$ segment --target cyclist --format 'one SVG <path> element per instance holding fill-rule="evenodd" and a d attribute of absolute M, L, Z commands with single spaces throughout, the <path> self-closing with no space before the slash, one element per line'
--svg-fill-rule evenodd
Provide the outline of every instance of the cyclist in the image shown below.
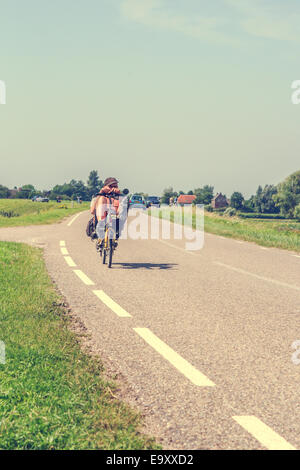
<path fill-rule="evenodd" d="M 107 213 L 107 208 L 110 203 L 109 198 L 104 195 L 107 194 L 111 194 L 112 196 L 116 195 L 120 195 L 120 191 L 118 187 L 118 183 L 117 179 L 113 177 L 109 177 L 104 181 L 104 186 L 101 190 L 93 208 L 95 210 L 97 221 L 96 233 L 99 240 L 100 247 L 103 243 L 103 240 L 105 236 L 105 228 Z M 118 216 L 119 210 L 119 200 L 113 198 L 112 209 L 116 216 Z M 116 239 L 119 236 L 118 231 L 118 227 L 116 227 Z"/>

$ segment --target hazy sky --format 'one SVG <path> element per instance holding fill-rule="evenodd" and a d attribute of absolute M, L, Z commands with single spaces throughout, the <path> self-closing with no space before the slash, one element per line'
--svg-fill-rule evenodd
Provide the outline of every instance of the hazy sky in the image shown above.
<path fill-rule="evenodd" d="M 11 187 L 31 183 L 42 189 L 76 178 L 86 180 L 90 169 L 97 169 L 101 177 L 118 176 L 121 186 L 158 195 L 167 185 L 185 191 L 208 183 L 229 196 L 236 189 L 248 196 L 261 184 L 277 183 L 292 172 L 300 169 L 300 105 L 291 105 L 291 83 L 300 77 L 300 0 L 130 0 L 0 0 L 0 80 L 5 80 L 7 88 L 7 105 L 0 105 L 0 154 L 1 164 L 0 183 Z"/>

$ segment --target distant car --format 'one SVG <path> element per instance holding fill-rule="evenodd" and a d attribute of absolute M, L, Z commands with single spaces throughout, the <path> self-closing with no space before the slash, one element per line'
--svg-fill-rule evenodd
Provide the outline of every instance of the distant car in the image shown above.
<path fill-rule="evenodd" d="M 146 209 L 146 205 L 144 200 L 142 196 L 138 195 L 132 195 L 129 200 L 129 208 L 137 208 Z"/>
<path fill-rule="evenodd" d="M 36 196 L 31 200 L 34 202 L 49 202 L 49 199 L 45 197 L 37 196 Z"/>
<path fill-rule="evenodd" d="M 150 196 L 149 198 L 148 196 L 146 203 L 147 207 L 155 206 L 156 207 L 160 207 L 160 198 L 156 196 Z"/>

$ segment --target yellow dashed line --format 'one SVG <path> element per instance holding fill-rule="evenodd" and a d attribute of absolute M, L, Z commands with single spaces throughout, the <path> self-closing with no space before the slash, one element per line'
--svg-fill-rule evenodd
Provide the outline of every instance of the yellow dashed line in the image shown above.
<path fill-rule="evenodd" d="M 65 256 L 64 258 L 66 262 L 68 265 L 68 266 L 72 267 L 76 267 L 76 265 L 72 258 L 69 256 Z"/>
<path fill-rule="evenodd" d="M 194 384 L 198 386 L 215 386 L 215 384 L 188 362 L 161 340 L 147 328 L 134 328 L 134 331 L 138 334 L 151 346 L 169 362 L 186 377 Z"/>
<path fill-rule="evenodd" d="M 196 386 L 201 386 L 212 387 L 216 385 L 213 382 L 183 358 L 147 328 L 134 328 L 134 331 L 157 352 Z M 292 445 L 260 420 L 254 416 L 233 416 L 234 420 L 266 448 L 272 450 L 297 450 Z M 94 294 L 109 308 L 120 317 L 133 317 L 112 299 L 102 290 L 93 290 Z M 253 274 L 243 270 L 217 262 L 215 264 L 226 267 L 241 273 L 251 275 L 260 279 L 284 286 L 300 290 L 298 287 Z M 61 251 L 67 263 L 70 267 L 76 267 L 75 263 L 69 255 L 65 241 L 60 241 Z M 85 285 L 92 286 L 96 284 L 78 268 L 73 271 Z M 69 227 L 80 214 L 78 214 L 68 224 Z M 179 247 L 164 242 L 170 246 L 186 251 Z M 299 257 L 297 254 L 293 256 Z"/>
<path fill-rule="evenodd" d="M 254 416 L 233 416 L 233 419 L 253 436 L 265 447 L 270 450 L 295 450 L 297 449 L 287 442 L 287 441 L 265 424 L 261 420 Z"/>
<path fill-rule="evenodd" d="M 115 313 L 120 317 L 131 317 L 131 315 L 120 306 L 113 300 L 102 290 L 93 290 L 94 294 L 108 307 Z"/>
<path fill-rule="evenodd" d="M 89 285 L 95 285 L 93 281 L 88 278 L 88 276 L 87 276 L 80 270 L 74 270 L 74 273 L 81 279 L 84 284 Z"/>

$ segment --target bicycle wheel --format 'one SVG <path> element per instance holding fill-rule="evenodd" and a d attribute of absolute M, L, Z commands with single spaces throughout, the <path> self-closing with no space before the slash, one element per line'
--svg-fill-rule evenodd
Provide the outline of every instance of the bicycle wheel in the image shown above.
<path fill-rule="evenodd" d="M 111 268 L 112 264 L 112 260 L 114 247 L 114 243 L 112 239 L 110 239 L 109 242 L 109 254 L 108 267 Z"/>

